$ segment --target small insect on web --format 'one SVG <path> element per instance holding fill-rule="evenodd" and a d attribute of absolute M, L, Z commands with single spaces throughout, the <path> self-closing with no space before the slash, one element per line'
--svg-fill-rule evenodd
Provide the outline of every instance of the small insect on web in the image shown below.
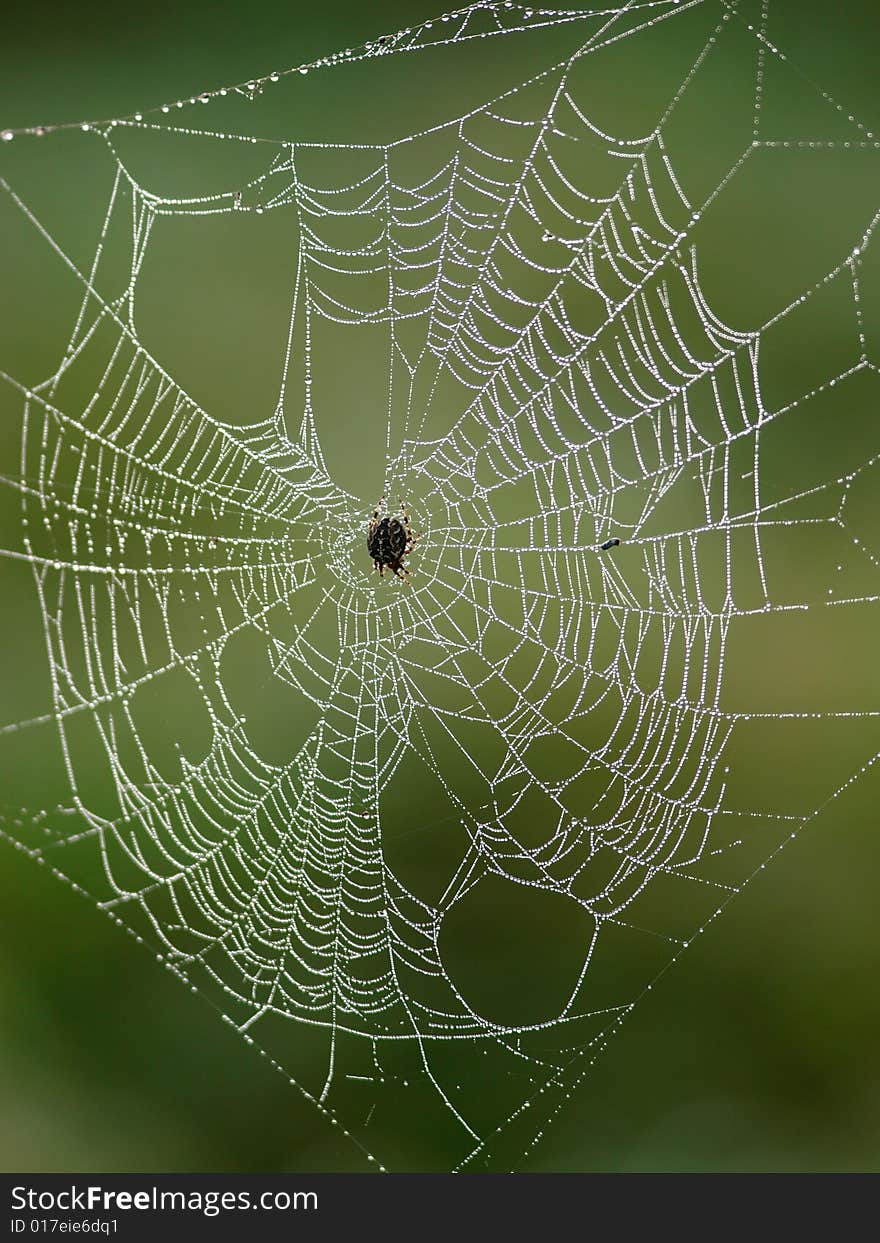
<path fill-rule="evenodd" d="M 0 475 L 13 517 L 4 529 L 3 574 L 23 577 L 44 644 L 32 701 L 0 725 L 0 769 L 45 775 L 2 819 L 5 837 L 84 891 L 260 1050 L 355 1150 L 462 1169 L 522 1167 L 643 995 L 763 865 L 874 767 L 880 748 L 871 687 L 880 559 L 876 258 L 878 144 L 868 126 L 794 70 L 770 29 L 768 4 L 654 1 L 574 11 L 482 2 L 294 69 L 105 122 L 3 133 L 3 225 L 41 247 L 46 270 L 19 280 L 21 316 L 39 291 L 32 350 L 0 373 L 14 445 Z M 307 92 L 326 74 L 361 74 L 347 134 L 302 132 L 324 117 Z M 91 232 L 71 242 L 70 169 L 82 167 Z M 369 111 L 376 73 L 401 101 L 391 134 Z M 415 542 L 407 508 L 423 532 L 407 588 L 377 587 L 369 567 L 403 578 Z M 401 509 L 368 508 L 364 478 L 381 478 Z M 847 668 L 835 661 L 828 620 L 847 637 Z M 44 190 L 56 157 L 65 200 Z M 44 321 L 50 302 L 65 324 L 57 341 Z M 242 305 L 260 332 L 225 323 Z"/>

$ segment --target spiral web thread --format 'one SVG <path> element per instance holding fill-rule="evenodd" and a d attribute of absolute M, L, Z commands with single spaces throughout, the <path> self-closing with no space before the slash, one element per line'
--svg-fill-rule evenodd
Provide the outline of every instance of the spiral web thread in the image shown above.
<path fill-rule="evenodd" d="M 70 798 L 56 807 L 7 808 L 3 832 L 17 845 L 86 892 L 234 1025 L 369 1156 L 378 1124 L 403 1135 L 419 1116 L 447 1127 L 458 1165 L 521 1164 L 642 995 L 768 859 L 875 762 L 877 737 L 806 813 L 728 805 L 728 750 L 759 720 L 838 719 L 871 727 L 875 708 L 734 711 L 725 696 L 731 628 L 754 616 L 875 606 L 877 557 L 850 518 L 850 503 L 876 472 L 872 454 L 805 487 L 768 481 L 763 444 L 775 425 L 790 427 L 831 389 L 874 377 L 859 283 L 876 218 L 870 213 L 822 277 L 749 331 L 734 330 L 715 314 L 700 281 L 698 222 L 751 161 L 800 147 L 865 154 L 879 146 L 864 125 L 816 92 L 846 136 L 805 141 L 767 133 L 761 121 L 765 73 L 788 62 L 767 35 L 768 5 L 657 2 L 575 12 L 481 3 L 288 74 L 559 26 L 573 35 L 569 56 L 470 112 L 385 144 L 320 144 L 203 128 L 187 121 L 198 105 L 258 97 L 288 73 L 81 129 L 113 157 L 112 187 L 92 265 L 77 266 L 9 181 L 4 192 L 82 287 L 81 307 L 58 367 L 30 388 L 4 372 L 5 387 L 21 397 L 21 459 L 4 470 L 3 485 L 21 498 L 21 541 L 2 556 L 28 564 L 39 601 L 52 687 L 51 711 L 4 726 L 0 740 L 42 729 L 59 737 Z M 279 398 L 270 417 L 241 428 L 198 407 L 139 339 L 135 315 L 150 240 L 166 218 L 282 212 L 295 220 L 298 242 Z M 386 332 L 386 407 L 370 416 L 385 440 L 385 493 L 405 499 L 421 535 L 408 582 L 377 583 L 363 544 L 372 504 L 335 482 L 327 441 L 333 428 L 313 391 L 327 325 Z M 501 1019 L 461 977 L 450 921 L 478 904 L 488 884 L 500 885 L 526 921 L 559 911 L 566 964 L 552 1008 L 527 1020 Z M 706 35 L 649 133 L 616 138 L 590 117 L 590 58 L 700 16 Z M 735 38 L 749 50 L 751 83 L 745 139 L 707 192 L 695 197 L 676 170 L 674 124 L 722 47 Z M 229 144 L 259 143 L 267 159 L 258 175 L 205 196 L 165 198 L 138 182 L 121 149 L 134 130 Z M 832 290 L 842 290 L 851 315 L 848 362 L 780 405 L 764 405 L 761 360 L 766 337 Z M 431 897 L 405 880 L 386 832 L 385 799 L 416 775 L 440 790 L 446 813 L 412 830 L 462 843 Z M 227 687 L 228 655 L 244 635 L 308 728 L 286 759 L 265 757 Z M 779 540 L 830 536 L 856 587 L 777 588 Z M 170 686 L 207 724 L 203 750 L 160 763 L 156 736 L 143 723 Z M 125 238 L 125 279 L 106 256 Z M 3 134 L 24 142 L 48 129 Z"/>

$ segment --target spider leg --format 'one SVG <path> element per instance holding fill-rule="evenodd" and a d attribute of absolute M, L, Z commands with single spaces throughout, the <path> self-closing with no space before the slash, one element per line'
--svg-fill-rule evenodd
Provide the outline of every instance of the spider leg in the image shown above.
<path fill-rule="evenodd" d="M 400 507 L 407 536 L 407 548 L 403 555 L 408 555 L 421 535 L 421 532 L 413 533 L 406 507 L 401 499 Z"/>

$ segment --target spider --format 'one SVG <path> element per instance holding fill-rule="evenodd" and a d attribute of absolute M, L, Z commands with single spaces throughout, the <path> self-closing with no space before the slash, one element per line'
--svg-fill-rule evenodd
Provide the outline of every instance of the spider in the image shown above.
<path fill-rule="evenodd" d="M 404 502 L 400 503 L 401 516 L 384 514 L 387 498 L 383 497 L 377 504 L 368 528 L 367 537 L 367 549 L 380 576 L 384 577 L 385 568 L 390 568 L 400 579 L 410 572 L 403 564 L 403 558 L 410 554 L 419 536 L 412 532 Z"/>

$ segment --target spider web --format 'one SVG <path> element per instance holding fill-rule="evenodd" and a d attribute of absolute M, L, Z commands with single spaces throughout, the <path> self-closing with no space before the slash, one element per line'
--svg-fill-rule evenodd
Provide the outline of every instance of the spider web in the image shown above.
<path fill-rule="evenodd" d="M 873 133 L 795 70 L 768 34 L 768 4 L 657 1 L 575 11 L 480 3 L 308 65 L 120 119 L 3 133 L 5 211 L 38 241 L 42 260 L 79 299 L 60 350 L 33 383 L 4 370 L 5 399 L 20 436 L 2 478 L 20 538 L 2 553 L 38 600 L 52 704 L 1 729 L 5 772 L 56 747 L 61 793 L 7 801 L 4 835 L 92 898 L 222 1014 L 372 1160 L 376 1134 L 406 1150 L 427 1130 L 457 1168 L 520 1166 L 639 1000 L 760 867 L 874 764 L 880 749 L 869 653 L 878 595 L 876 365 L 870 358 L 877 149 Z M 266 324 L 277 395 L 261 410 L 201 405 L 152 337 L 176 295 L 169 237 L 243 239 L 217 223 L 266 241 L 281 275 L 280 323 Z M 516 80 L 454 111 L 391 140 L 350 142 L 276 135 L 308 127 L 288 95 L 329 74 L 460 73 L 490 62 L 486 39 L 517 47 Z M 14 156 L 38 138 L 41 164 L 85 163 L 102 215 L 88 253 L 79 254 Z M 788 267 L 743 217 L 743 203 L 773 202 L 767 214 L 809 215 L 801 196 L 831 174 L 846 199 Z M 378 581 L 365 550 L 366 524 L 379 494 L 404 501 L 420 535 L 407 582 Z M 620 74 L 639 63 L 661 66 L 640 110 L 619 98 Z M 828 761 L 807 778 L 783 761 L 813 730 Z M 780 274 L 737 320 L 735 284 L 772 269 Z M 210 186 L 194 194 L 161 191 L 169 162 Z M 843 675 L 833 653 L 844 643 L 854 673 Z"/>

